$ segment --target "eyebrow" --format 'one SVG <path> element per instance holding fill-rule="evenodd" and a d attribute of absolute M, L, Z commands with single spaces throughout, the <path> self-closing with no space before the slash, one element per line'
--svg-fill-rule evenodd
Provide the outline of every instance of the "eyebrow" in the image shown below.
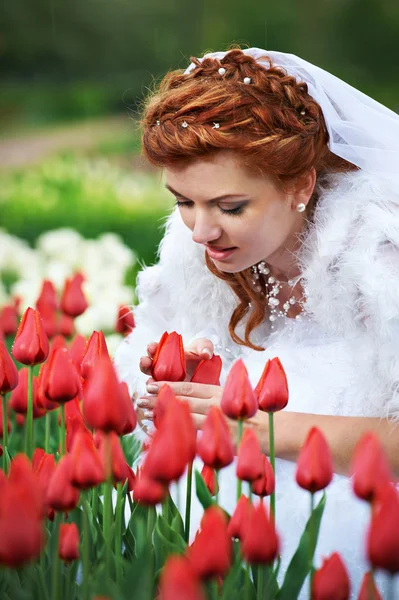
<path fill-rule="evenodd" d="M 210 203 L 212 202 L 216 202 L 224 200 L 231 198 L 237 198 L 237 197 L 241 198 L 245 197 L 245 194 L 226 194 L 213 199 L 206 201 Z M 192 201 L 188 198 L 187 198 L 180 193 L 176 191 L 170 186 L 166 183 L 165 188 L 167 189 L 176 196 L 177 196 L 184 199 L 185 200 Z"/>

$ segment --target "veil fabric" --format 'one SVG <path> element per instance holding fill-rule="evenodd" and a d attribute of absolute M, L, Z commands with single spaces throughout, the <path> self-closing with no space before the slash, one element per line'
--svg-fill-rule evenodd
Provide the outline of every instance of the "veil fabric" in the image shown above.
<path fill-rule="evenodd" d="M 308 86 L 308 92 L 321 107 L 330 137 L 329 146 L 332 152 L 368 172 L 399 177 L 399 115 L 332 74 L 293 54 L 256 48 L 243 49 L 244 54 L 252 56 L 268 70 L 269 66 L 268 56 L 276 66 L 282 67 L 299 82 L 304 81 Z M 221 60 L 228 52 L 215 52 L 206 54 L 198 60 L 214 58 Z M 184 73 L 189 73 L 196 66 L 192 62 Z"/>

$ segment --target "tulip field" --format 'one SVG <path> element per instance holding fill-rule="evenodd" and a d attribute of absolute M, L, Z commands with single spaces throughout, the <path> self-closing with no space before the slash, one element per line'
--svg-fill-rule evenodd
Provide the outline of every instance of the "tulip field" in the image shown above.
<path fill-rule="evenodd" d="M 366 552 L 370 565 L 359 590 L 351 590 L 350 578 L 340 554 L 333 553 L 316 569 L 313 559 L 327 494 L 316 505 L 313 494 L 327 488 L 333 477 L 332 456 L 323 434 L 316 427 L 310 430 L 297 461 L 296 483 L 309 493 L 311 510 L 297 549 L 283 577 L 279 576 L 281 544 L 274 522 L 276 485 L 274 469 L 273 414 L 287 406 L 290 394 L 283 366 L 277 357 L 267 362 L 257 386 L 252 388 L 244 362 L 236 360 L 227 376 L 220 407 L 212 406 L 198 435 L 187 403 L 178 399 L 167 383 L 160 388 L 154 411 L 155 432 L 141 444 L 135 436 L 137 417 L 126 383 L 119 381 L 102 331 L 94 330 L 88 338 L 76 332 L 75 323 L 90 307 L 83 288 L 84 276 L 79 272 L 66 279 L 60 294 L 50 280 L 44 280 L 36 301 L 22 312 L 17 297 L 0 312 L 0 432 L 1 436 L 0 505 L 0 598 L 6 600 L 100 600 L 208 600 L 262 599 L 293 600 L 303 591 L 313 600 L 358 598 L 364 600 L 382 598 L 373 576 L 377 569 L 386 573 L 389 590 L 399 567 L 399 497 L 382 447 L 376 435 L 368 433 L 359 441 L 353 459 L 353 492 L 372 507 Z M 155 381 L 189 381 L 219 385 L 222 363 L 219 355 L 199 362 L 194 372 L 188 373 L 181 334 L 165 331 L 157 346 L 150 373 Z M 219 472 L 236 460 L 236 509 L 229 515 L 218 503 Z M 259 409 L 269 414 L 270 458 L 263 455 L 256 433 L 244 424 Z M 122 336 L 135 334 L 134 312 L 121 305 L 115 319 L 115 330 Z M 191 500 L 195 493 L 204 509 L 199 531 L 190 538 Z M 186 495 L 185 511 L 181 515 L 168 490 L 177 481 Z M 238 440 L 233 440 L 226 419 L 238 421 Z M 192 467 L 196 456 L 204 463 L 201 473 Z"/>

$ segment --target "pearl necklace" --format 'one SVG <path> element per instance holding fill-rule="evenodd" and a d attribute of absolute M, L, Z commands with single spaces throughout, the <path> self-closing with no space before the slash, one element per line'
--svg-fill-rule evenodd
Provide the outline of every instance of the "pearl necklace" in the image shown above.
<path fill-rule="evenodd" d="M 303 277 L 300 277 L 295 280 L 291 279 L 286 282 L 282 282 L 273 276 L 271 274 L 265 281 L 266 285 L 265 294 L 269 308 L 270 313 L 268 319 L 272 323 L 271 327 L 274 328 L 273 323 L 279 318 L 284 317 L 288 317 L 288 312 L 292 306 L 298 303 L 303 308 L 302 302 L 297 300 L 293 295 L 280 308 L 280 299 L 277 297 L 285 283 L 293 288 L 297 283 L 303 280 Z M 262 292 L 262 287 L 259 282 L 260 275 L 268 276 L 271 273 L 264 260 L 259 263 L 252 266 L 253 276 L 252 282 L 256 290 Z M 298 315 L 294 318 L 300 319 L 302 315 Z"/>

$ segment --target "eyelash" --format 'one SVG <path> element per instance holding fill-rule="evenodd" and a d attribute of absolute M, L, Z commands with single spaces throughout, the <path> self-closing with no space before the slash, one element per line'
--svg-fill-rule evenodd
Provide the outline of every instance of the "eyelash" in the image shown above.
<path fill-rule="evenodd" d="M 240 206 L 233 209 L 227 210 L 220 207 L 219 207 L 222 213 L 225 214 L 229 214 L 235 216 L 242 214 L 244 207 L 245 206 Z M 193 204 L 194 203 L 187 202 L 183 202 L 176 200 L 176 205 L 179 207 L 184 207 L 191 208 Z"/>

